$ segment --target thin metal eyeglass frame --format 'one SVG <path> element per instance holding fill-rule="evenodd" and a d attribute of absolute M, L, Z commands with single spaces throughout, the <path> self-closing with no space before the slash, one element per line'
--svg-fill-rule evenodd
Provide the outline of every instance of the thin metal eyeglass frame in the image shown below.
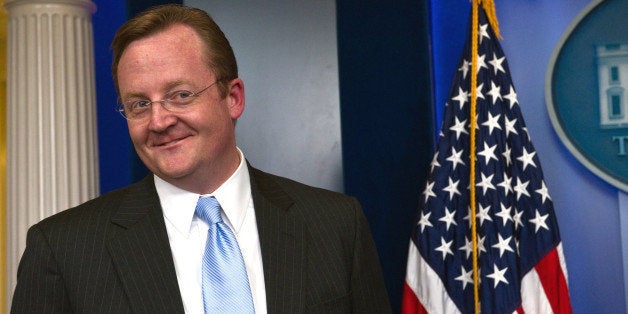
<path fill-rule="evenodd" d="M 153 103 L 157 102 L 166 110 L 170 112 L 174 112 L 166 107 L 165 103 L 172 102 L 168 99 L 154 100 L 147 99 L 149 103 L 146 105 L 152 107 Z M 204 88 L 197 92 L 187 91 L 192 94 L 188 97 L 196 98 L 201 95 L 205 91 L 216 84 L 221 81 L 216 79 L 216 81 Z M 137 120 L 142 120 L 138 118 L 133 119 L 128 117 L 125 113 L 124 104 L 119 100 L 117 110 L 125 119 L 134 121 Z M 183 92 L 187 90 L 178 90 L 172 92 Z M 195 100 L 196 99 L 191 99 L 190 104 Z"/>

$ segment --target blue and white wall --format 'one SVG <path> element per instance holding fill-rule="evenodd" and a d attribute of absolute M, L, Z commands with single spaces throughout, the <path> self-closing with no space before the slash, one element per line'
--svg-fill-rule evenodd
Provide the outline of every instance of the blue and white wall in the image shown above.
<path fill-rule="evenodd" d="M 247 92 L 247 109 L 238 126 L 238 142 L 254 166 L 318 186 L 346 192 L 360 199 L 373 229 L 394 308 L 398 309 L 408 239 L 415 205 L 419 197 L 432 149 L 434 134 L 466 35 L 469 10 L 469 0 L 396 1 L 392 4 L 382 4 L 377 1 L 297 1 L 279 0 L 257 1 L 209 1 L 193 0 L 185 3 L 204 8 L 218 21 L 234 46 Z M 569 274 L 569 283 L 573 307 L 576 313 L 626 313 L 621 227 L 620 198 L 625 199 L 623 194 L 588 171 L 569 153 L 554 131 L 546 109 L 544 84 L 549 59 L 562 34 L 578 14 L 589 4 L 589 0 L 548 0 L 526 1 L 495 0 L 505 50 L 525 120 L 541 161 L 560 225 Z M 110 52 L 108 47 L 116 28 L 124 22 L 129 7 L 124 0 L 94 0 L 98 7 L 94 20 L 99 126 L 100 173 L 102 193 L 127 184 L 138 176 L 124 120 L 114 110 L 116 97 L 110 77 Z"/>

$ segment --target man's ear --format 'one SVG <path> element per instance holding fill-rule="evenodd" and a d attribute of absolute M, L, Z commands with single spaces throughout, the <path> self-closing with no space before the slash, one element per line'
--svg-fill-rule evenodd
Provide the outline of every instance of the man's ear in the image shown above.
<path fill-rule="evenodd" d="M 238 119 L 242 114 L 244 110 L 245 106 L 245 101 L 244 82 L 239 78 L 237 78 L 229 82 L 228 89 L 227 99 L 231 118 L 234 120 Z"/>

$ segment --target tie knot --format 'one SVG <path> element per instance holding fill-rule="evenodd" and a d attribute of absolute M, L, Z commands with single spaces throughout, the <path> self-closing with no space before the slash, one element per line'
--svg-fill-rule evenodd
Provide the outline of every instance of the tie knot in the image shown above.
<path fill-rule="evenodd" d="M 195 212 L 199 218 L 209 224 L 214 224 L 222 221 L 221 212 L 221 207 L 219 203 L 215 197 L 211 196 L 212 197 L 200 197 L 197 203 L 196 207 Z"/>

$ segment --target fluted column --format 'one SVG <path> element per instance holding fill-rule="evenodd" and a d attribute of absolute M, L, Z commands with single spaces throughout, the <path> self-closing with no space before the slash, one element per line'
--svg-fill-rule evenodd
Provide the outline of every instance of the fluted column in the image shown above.
<path fill-rule="evenodd" d="M 28 227 L 46 217 L 97 196 L 98 190 L 98 167 L 93 36 L 91 16 L 96 6 L 89 0 L 5 0 L 5 6 L 9 13 L 7 69 L 7 290 L 9 304 L 14 287 L 18 263 L 25 246 L 26 231 Z"/>

